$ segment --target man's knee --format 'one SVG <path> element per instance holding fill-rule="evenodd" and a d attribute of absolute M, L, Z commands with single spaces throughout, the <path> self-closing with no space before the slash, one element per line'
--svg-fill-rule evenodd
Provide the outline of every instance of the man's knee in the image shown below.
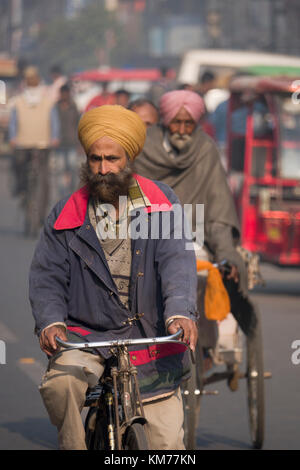
<path fill-rule="evenodd" d="M 43 378 L 39 390 L 45 406 L 48 412 L 52 424 L 60 427 L 68 411 L 72 414 L 75 410 L 80 412 L 84 405 L 86 391 L 88 387 L 87 381 L 81 373 L 68 373 L 53 369 L 51 371 L 46 373 Z"/>
<path fill-rule="evenodd" d="M 183 418 L 184 420 L 182 400 L 180 389 L 178 389 L 171 397 L 144 405 L 144 409 L 146 418 L 148 422 L 147 428 L 150 445 L 152 450 L 176 450 L 185 449 L 183 441 L 184 432 L 183 429 Z"/>

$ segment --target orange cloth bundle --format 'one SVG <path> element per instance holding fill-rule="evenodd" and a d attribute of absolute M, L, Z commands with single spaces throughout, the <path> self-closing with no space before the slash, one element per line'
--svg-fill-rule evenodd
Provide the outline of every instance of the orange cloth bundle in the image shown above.
<path fill-rule="evenodd" d="M 204 270 L 208 270 L 208 274 L 204 301 L 205 311 L 205 315 L 207 319 L 220 321 L 226 318 L 226 317 L 230 312 L 231 309 L 229 296 L 227 292 L 223 283 L 222 277 L 218 269 L 210 262 L 197 259 L 197 271 Z"/>

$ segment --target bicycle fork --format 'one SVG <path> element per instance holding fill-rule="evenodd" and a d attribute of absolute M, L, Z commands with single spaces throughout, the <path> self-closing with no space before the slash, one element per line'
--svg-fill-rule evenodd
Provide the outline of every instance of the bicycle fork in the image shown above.
<path fill-rule="evenodd" d="M 111 391 L 107 391 L 104 396 L 104 400 L 106 409 L 107 422 L 108 438 L 108 442 L 110 450 L 115 450 L 115 435 L 114 430 L 113 399 L 113 395 Z"/>

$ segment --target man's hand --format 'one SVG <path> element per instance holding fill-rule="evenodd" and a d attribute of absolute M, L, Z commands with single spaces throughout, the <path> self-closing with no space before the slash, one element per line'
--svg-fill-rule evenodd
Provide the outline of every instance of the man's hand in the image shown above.
<path fill-rule="evenodd" d="M 239 275 L 237 267 L 234 265 L 231 266 L 231 271 L 227 276 L 226 278 L 229 280 L 231 279 L 236 283 L 240 282 L 239 281 Z"/>
<path fill-rule="evenodd" d="M 222 267 L 220 269 L 221 272 L 223 277 L 227 280 L 231 280 L 231 279 L 236 283 L 240 282 L 239 281 L 239 273 L 237 267 L 234 265 L 230 265 L 230 271 Z"/>
<path fill-rule="evenodd" d="M 61 339 L 67 342 L 67 338 L 64 327 L 58 326 L 52 326 L 43 330 L 40 336 L 40 346 L 43 352 L 44 352 L 48 355 L 52 356 L 56 351 L 58 347 L 56 343 L 55 336 L 57 336 Z"/>
<path fill-rule="evenodd" d="M 196 323 L 190 319 L 186 318 L 176 318 L 170 325 L 168 328 L 168 333 L 170 334 L 174 334 L 180 329 L 184 330 L 183 331 L 182 341 L 190 345 L 190 349 L 195 352 L 195 348 L 198 336 L 198 331 Z"/>

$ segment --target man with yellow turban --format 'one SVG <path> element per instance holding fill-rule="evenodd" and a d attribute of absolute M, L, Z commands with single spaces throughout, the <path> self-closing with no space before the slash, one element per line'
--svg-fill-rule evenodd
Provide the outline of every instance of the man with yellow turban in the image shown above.
<path fill-rule="evenodd" d="M 179 201 L 171 189 L 165 184 L 153 182 L 132 172 L 132 162 L 142 150 L 146 135 L 145 125 L 136 113 L 116 105 L 105 105 L 91 110 L 83 115 L 78 125 L 78 136 L 88 158 L 81 171 L 81 178 L 85 185 L 69 197 L 59 202 L 51 212 L 36 248 L 30 272 L 30 299 L 41 348 L 50 358 L 57 350 L 55 337 L 86 342 L 130 338 L 156 337 L 174 333 L 181 328 L 183 332 L 183 341 L 189 342 L 192 350 L 197 340 L 197 330 L 195 322 L 196 302 L 196 265 L 194 252 L 186 249 L 188 237 L 183 230 L 180 238 L 173 235 L 179 221 L 171 218 L 168 235 L 148 236 L 164 214 L 168 214 Z M 183 449 L 183 410 L 179 384 L 189 376 L 189 361 L 184 345 L 163 345 L 154 352 L 143 345 L 138 351 L 130 351 L 131 360 L 138 370 L 138 378 L 147 422 L 145 427 L 151 449 Z M 86 449 L 85 434 L 80 413 L 84 404 L 86 390 L 96 385 L 103 372 L 105 362 L 112 353 L 101 350 L 102 355 L 77 350 L 68 352 L 52 360 L 40 387 L 40 392 L 51 420 L 58 430 L 60 449 Z M 146 233 L 137 229 L 147 221 Z"/>

